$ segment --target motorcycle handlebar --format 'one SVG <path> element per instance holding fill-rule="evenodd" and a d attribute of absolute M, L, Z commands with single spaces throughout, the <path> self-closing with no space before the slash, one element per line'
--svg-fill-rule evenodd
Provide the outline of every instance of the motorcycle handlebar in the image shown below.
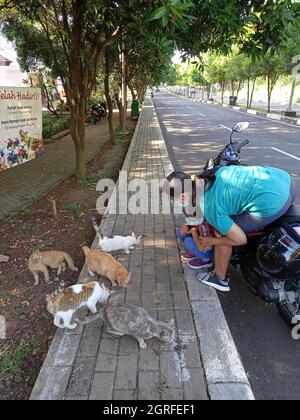
<path fill-rule="evenodd" d="M 248 145 L 250 142 L 249 140 L 245 140 L 244 142 L 240 144 L 237 151 L 239 152 L 237 153 L 240 153 L 242 148 Z"/>

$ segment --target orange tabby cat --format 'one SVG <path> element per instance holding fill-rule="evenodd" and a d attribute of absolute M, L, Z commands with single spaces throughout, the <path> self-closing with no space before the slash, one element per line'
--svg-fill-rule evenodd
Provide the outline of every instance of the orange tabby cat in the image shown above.
<path fill-rule="evenodd" d="M 46 283 L 49 282 L 49 276 L 48 267 L 53 269 L 57 269 L 57 275 L 60 276 L 61 272 L 66 270 L 66 262 L 72 271 L 78 271 L 78 269 L 74 264 L 72 257 L 67 253 L 60 251 L 53 251 L 41 252 L 38 250 L 31 255 L 28 263 L 29 269 L 33 275 L 35 279 L 35 285 L 39 285 L 39 272 L 42 272 L 44 275 Z"/>
<path fill-rule="evenodd" d="M 82 248 L 86 258 L 86 262 L 88 266 L 89 273 L 93 278 L 97 274 L 106 277 L 111 281 L 113 286 L 126 287 L 129 282 L 131 278 L 131 274 L 113 257 L 109 254 L 105 252 L 98 250 L 90 250 L 87 246 Z"/>

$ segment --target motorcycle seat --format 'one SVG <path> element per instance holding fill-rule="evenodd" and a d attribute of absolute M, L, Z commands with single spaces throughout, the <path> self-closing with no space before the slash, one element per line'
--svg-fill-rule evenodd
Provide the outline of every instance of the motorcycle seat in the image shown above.
<path fill-rule="evenodd" d="M 300 217 L 300 205 L 295 205 L 295 204 L 291 206 L 287 212 L 283 217 L 289 216 L 290 217 Z"/>
<path fill-rule="evenodd" d="M 289 209 L 283 216 L 270 225 L 270 226 L 274 227 L 278 227 L 285 223 L 300 223 L 300 205 L 295 205 L 294 203 Z"/>

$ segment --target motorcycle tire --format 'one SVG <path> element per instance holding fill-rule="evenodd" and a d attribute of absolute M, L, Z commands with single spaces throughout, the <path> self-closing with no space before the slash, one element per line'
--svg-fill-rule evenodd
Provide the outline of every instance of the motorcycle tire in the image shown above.
<path fill-rule="evenodd" d="M 293 329 L 295 326 L 295 324 L 293 324 L 294 314 L 287 306 L 287 305 L 281 303 L 277 303 L 276 305 L 280 315 L 283 320 L 290 329 Z"/>

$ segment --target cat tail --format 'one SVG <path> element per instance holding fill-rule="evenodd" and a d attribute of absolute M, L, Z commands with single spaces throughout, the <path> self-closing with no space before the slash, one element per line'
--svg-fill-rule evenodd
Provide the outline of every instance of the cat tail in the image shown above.
<path fill-rule="evenodd" d="M 68 265 L 70 269 L 74 271 L 78 271 L 78 270 L 77 266 L 76 268 L 74 262 L 71 256 L 67 253 L 63 253 L 64 258 Z"/>
<path fill-rule="evenodd" d="M 86 325 L 96 321 L 99 319 L 104 320 L 104 318 L 103 309 L 100 309 L 98 313 L 93 315 L 87 316 L 83 319 L 82 320 L 77 318 L 74 321 L 80 325 Z"/>
<path fill-rule="evenodd" d="M 103 240 L 104 237 L 99 227 L 95 218 L 92 218 L 92 221 L 94 229 L 96 233 L 100 240 Z"/>

